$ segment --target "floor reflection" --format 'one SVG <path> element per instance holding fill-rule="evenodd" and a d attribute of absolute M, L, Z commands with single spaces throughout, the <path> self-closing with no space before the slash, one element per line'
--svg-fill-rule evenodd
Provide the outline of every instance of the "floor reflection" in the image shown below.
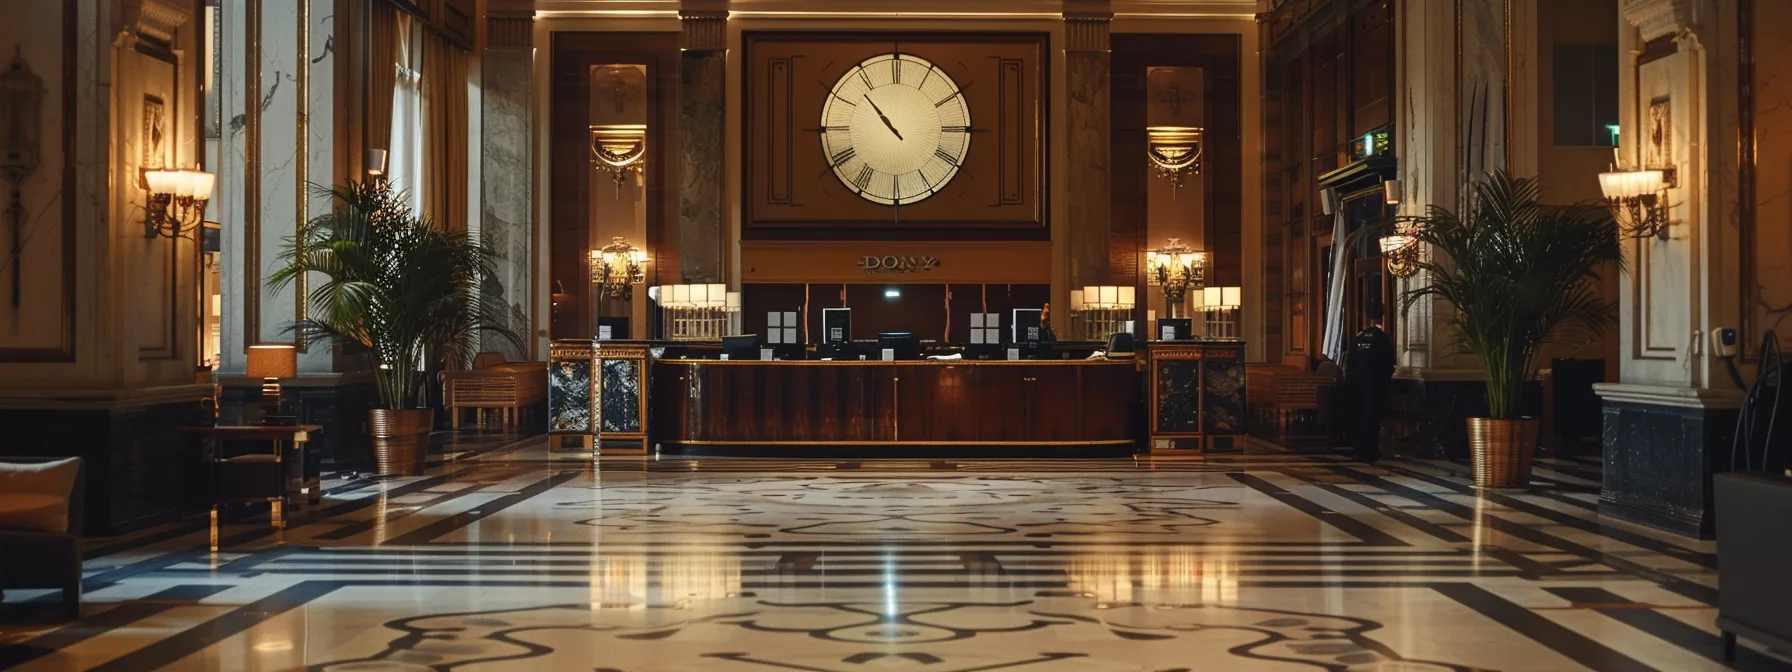
<path fill-rule="evenodd" d="M 335 480 L 323 505 L 294 511 L 283 534 L 260 519 L 202 520 L 92 542 L 85 620 L 72 626 L 4 625 L 0 667 L 27 670 L 800 670 L 825 672 L 1176 670 L 1718 670 L 1712 546 L 1599 519 L 1586 492 L 1545 490 L 1485 496 L 1431 465 L 1395 461 L 1369 469 L 1319 456 L 1249 455 L 1143 468 L 1133 461 L 1015 462 L 568 461 L 530 441 L 468 448 L 420 478 Z M 1775 655 L 1750 649 L 1740 669 L 1787 669 Z M 40 598 L 30 591 L 12 591 L 7 606 Z"/>

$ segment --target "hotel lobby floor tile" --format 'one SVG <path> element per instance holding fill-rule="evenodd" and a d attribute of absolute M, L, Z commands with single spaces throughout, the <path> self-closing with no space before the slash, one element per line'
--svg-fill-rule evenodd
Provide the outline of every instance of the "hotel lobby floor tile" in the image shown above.
<path fill-rule="evenodd" d="M 1088 460 L 953 460 L 567 459 L 537 439 L 491 443 L 407 479 L 333 479 L 324 504 L 293 512 L 284 531 L 270 528 L 265 518 L 179 523 L 89 543 L 84 619 L 71 624 L 38 624 L 31 608 L 51 598 L 42 591 L 9 591 L 0 625 L 0 668 L 24 670 L 487 670 L 932 672 L 1017 671 L 1331 670 L 1340 672 L 1792 669 L 1785 656 L 1747 645 L 1733 668 L 1718 661 L 1714 546 L 1603 519 L 1573 492 L 1540 486 L 1523 492 L 1481 493 L 1438 464 L 1398 460 L 1370 467 L 1328 456 L 1267 452 L 1188 461 Z"/>

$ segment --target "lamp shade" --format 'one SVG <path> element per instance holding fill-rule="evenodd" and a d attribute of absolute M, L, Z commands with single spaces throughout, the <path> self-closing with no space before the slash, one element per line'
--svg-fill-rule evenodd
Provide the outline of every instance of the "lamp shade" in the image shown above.
<path fill-rule="evenodd" d="M 1104 308 L 1109 308 L 1116 307 L 1119 303 L 1120 298 L 1119 293 L 1119 287 L 1115 286 L 1101 286 L 1098 288 L 1100 299 L 1100 306 Z"/>
<path fill-rule="evenodd" d="M 369 175 L 379 176 L 385 174 L 387 159 L 387 151 L 383 149 L 369 149 L 366 154 L 366 170 Z"/>
<path fill-rule="evenodd" d="M 208 172 L 194 171 L 193 176 L 193 185 L 192 195 L 199 200 L 209 200 L 215 187 L 216 175 Z"/>
<path fill-rule="evenodd" d="M 1084 293 L 1083 289 L 1072 289 L 1069 294 L 1070 308 L 1073 311 L 1078 311 L 1085 308 Z"/>
<path fill-rule="evenodd" d="M 706 307 L 724 307 L 726 304 L 727 286 L 724 284 L 708 284 Z"/>
<path fill-rule="evenodd" d="M 730 310 L 737 311 L 741 308 L 742 292 L 726 292 L 726 307 Z"/>
<path fill-rule="evenodd" d="M 1117 288 L 1118 290 L 1118 298 L 1116 302 L 1116 307 L 1128 309 L 1133 308 L 1136 304 L 1136 288 L 1132 286 L 1121 286 Z"/>
<path fill-rule="evenodd" d="M 1664 181 L 1664 172 L 1659 170 L 1645 170 L 1643 171 L 1622 171 L 1600 173 L 1599 178 L 1602 192 L 1606 199 L 1617 200 L 1635 198 L 1656 193 L 1661 189 Z"/>
<path fill-rule="evenodd" d="M 291 378 L 297 375 L 296 347 L 292 344 L 259 344 L 249 346 L 247 351 L 246 374 L 253 378 Z"/>
<path fill-rule="evenodd" d="M 1222 288 L 1218 287 L 1205 287 L 1202 293 L 1202 306 L 1218 306 L 1222 305 L 1223 298 L 1222 293 Z"/>
<path fill-rule="evenodd" d="M 153 170 L 145 172 L 144 177 L 148 191 L 155 194 L 174 194 L 178 187 L 177 183 L 179 175 L 177 171 Z"/>
<path fill-rule="evenodd" d="M 695 285 L 690 285 L 689 294 L 689 301 L 692 306 L 705 306 L 709 304 L 709 300 L 708 293 L 711 286 L 707 284 L 697 284 Z"/>
<path fill-rule="evenodd" d="M 1241 287 L 1223 287 L 1221 305 L 1228 307 L 1237 307 L 1241 305 Z"/>
<path fill-rule="evenodd" d="M 673 307 L 685 307 L 689 305 L 691 298 L 691 285 L 678 284 L 670 286 L 671 290 L 671 299 L 665 305 Z"/>

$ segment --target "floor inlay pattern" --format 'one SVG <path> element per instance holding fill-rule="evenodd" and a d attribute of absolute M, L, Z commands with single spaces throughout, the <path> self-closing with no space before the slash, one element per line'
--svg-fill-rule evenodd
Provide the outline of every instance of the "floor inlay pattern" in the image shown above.
<path fill-rule="evenodd" d="M 416 478 L 332 480 L 325 503 L 293 515 L 284 531 L 247 519 L 214 530 L 189 521 L 90 543 L 84 620 L 63 626 L 0 625 L 0 668 L 27 670 L 510 670 L 867 672 L 1301 670 L 1352 672 L 1620 670 L 1720 671 L 1713 545 L 1597 517 L 1597 463 L 1543 461 L 1530 491 L 1478 493 L 1451 466 L 1398 460 L 1371 467 L 1330 457 L 1273 452 L 1193 461 L 603 459 L 552 453 L 537 439 L 474 448 Z M 1747 647 L 1734 669 L 1792 670 L 1782 655 Z M 49 596 L 12 590 L 6 611 Z"/>

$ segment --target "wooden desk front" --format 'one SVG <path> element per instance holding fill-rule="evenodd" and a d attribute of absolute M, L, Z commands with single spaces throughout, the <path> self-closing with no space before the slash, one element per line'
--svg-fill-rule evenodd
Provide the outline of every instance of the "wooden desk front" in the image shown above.
<path fill-rule="evenodd" d="M 923 445 L 1003 446 L 1038 445 L 1085 446 L 1135 444 L 1142 407 L 1139 366 L 1131 361 L 1076 360 L 1072 361 L 735 361 L 666 359 L 655 363 L 652 397 L 655 440 L 672 446 L 803 445 L 832 446 Z"/>

